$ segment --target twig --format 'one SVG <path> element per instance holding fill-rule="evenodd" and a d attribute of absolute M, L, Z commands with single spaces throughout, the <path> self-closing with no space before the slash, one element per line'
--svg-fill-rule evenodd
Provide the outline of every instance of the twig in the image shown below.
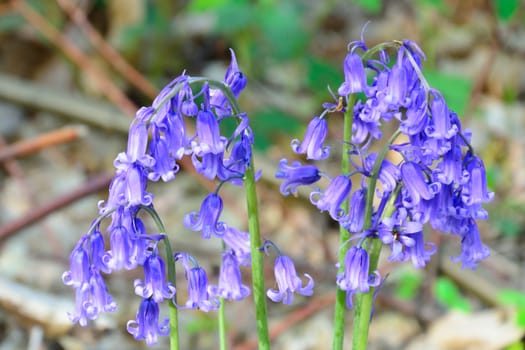
<path fill-rule="evenodd" d="M 20 141 L 0 149 L 0 163 L 10 159 L 31 154 L 52 146 L 77 140 L 79 137 L 86 133 L 85 127 L 77 126 L 75 127 L 66 127 L 43 134 L 31 139 Z"/>
<path fill-rule="evenodd" d="M 154 100 L 159 90 L 155 87 L 146 79 L 132 66 L 110 45 L 107 42 L 91 24 L 86 17 L 83 11 L 74 5 L 71 0 L 57 0 L 57 2 L 62 9 L 72 20 L 76 25 L 82 29 L 93 46 L 106 60 L 110 64 L 126 79 L 137 88 L 150 98 Z"/>
<path fill-rule="evenodd" d="M 19 230 L 35 223 L 53 212 L 69 205 L 77 200 L 108 187 L 112 177 L 106 174 L 103 174 L 91 180 L 77 189 L 55 199 L 40 207 L 34 209 L 26 215 L 19 219 L 17 219 L 1 227 L 0 228 L 0 242 Z"/>
<path fill-rule="evenodd" d="M 23 0 L 12 0 L 11 4 L 16 11 L 20 14 L 35 28 L 63 51 L 65 55 L 71 59 L 77 66 L 84 70 L 88 71 L 95 80 L 106 97 L 121 109 L 124 113 L 134 115 L 137 108 L 120 89 L 116 87 L 114 83 L 108 78 L 106 73 L 97 66 L 79 49 L 68 40 L 41 15 L 30 6 Z"/>

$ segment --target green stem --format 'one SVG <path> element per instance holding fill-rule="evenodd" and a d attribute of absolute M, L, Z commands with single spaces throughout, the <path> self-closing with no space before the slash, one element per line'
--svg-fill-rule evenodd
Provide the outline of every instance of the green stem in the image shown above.
<path fill-rule="evenodd" d="M 225 307 L 225 299 L 223 298 L 219 298 L 220 302 L 220 306 L 218 312 L 218 316 L 219 338 L 219 344 L 220 350 L 225 350 L 227 349 L 226 328 Z"/>
<path fill-rule="evenodd" d="M 267 314 L 266 298 L 264 282 L 263 259 L 263 255 L 259 250 L 261 243 L 259 224 L 257 196 L 256 192 L 253 159 L 253 155 L 250 164 L 246 172 L 245 183 L 247 204 L 248 216 L 248 223 L 250 235 L 251 259 L 252 279 L 253 295 L 255 306 L 258 336 L 258 350 L 266 350 L 270 349 L 270 344 Z"/>
<path fill-rule="evenodd" d="M 157 213 L 153 208 L 145 206 L 141 206 L 154 220 L 156 225 L 163 235 L 164 244 L 168 271 L 168 280 L 176 287 L 176 275 L 175 264 L 170 242 L 166 233 L 165 227 Z M 175 292 L 174 297 L 169 300 L 169 309 L 170 331 L 170 350 L 179 350 L 180 346 L 178 327 L 178 310 L 175 304 L 177 295 Z"/>
<path fill-rule="evenodd" d="M 357 293 L 354 314 L 352 345 L 352 350 L 366 350 L 368 342 L 368 335 L 372 309 L 373 301 L 373 296 L 375 288 L 371 288 L 367 293 Z M 366 208 L 364 222 L 364 230 L 371 228 L 372 223 L 373 203 L 379 171 L 389 149 L 392 144 L 399 135 L 400 131 L 396 131 L 390 138 L 376 159 L 373 170 L 368 182 Z M 381 253 L 382 243 L 379 239 L 373 238 L 369 243 L 367 250 L 369 257 L 369 274 L 374 273 L 377 269 L 380 253 Z M 390 216 L 394 209 L 393 203 L 397 195 L 397 191 L 395 191 L 384 210 L 383 216 L 386 215 Z"/>
<path fill-rule="evenodd" d="M 336 301 L 334 309 L 334 325 L 333 348 L 335 350 L 342 350 L 344 343 L 345 325 L 346 303 L 346 292 L 337 287 L 336 296 Z M 353 116 L 353 109 L 355 101 L 355 95 L 350 95 L 348 103 L 344 116 L 342 157 L 341 162 L 341 170 L 342 174 L 348 174 L 350 170 L 350 157 L 349 153 L 351 149 L 351 143 Z M 344 267 L 344 260 L 346 253 L 350 246 L 346 243 L 350 237 L 349 231 L 340 226 L 340 241 L 339 262 L 340 266 L 339 271 L 340 273 Z M 349 204 L 348 200 L 345 200 L 341 206 L 348 213 Z"/>

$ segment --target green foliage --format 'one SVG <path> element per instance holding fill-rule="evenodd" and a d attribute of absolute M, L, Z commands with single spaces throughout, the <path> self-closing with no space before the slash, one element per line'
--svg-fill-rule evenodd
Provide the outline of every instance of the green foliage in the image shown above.
<path fill-rule="evenodd" d="M 343 75 L 342 67 L 337 67 L 333 64 L 325 60 L 312 57 L 308 57 L 306 60 L 307 73 L 306 82 L 307 86 L 314 91 L 322 90 L 324 94 L 324 87 L 329 86 L 334 90 L 342 83 Z"/>
<path fill-rule="evenodd" d="M 423 281 L 423 277 L 419 274 L 412 271 L 407 270 L 402 272 L 396 285 L 395 294 L 398 298 L 406 300 L 410 300 L 415 298 L 421 286 Z"/>
<path fill-rule="evenodd" d="M 447 4 L 444 0 L 421 0 L 422 4 L 430 6 L 438 10 L 441 14 L 445 15 L 449 14 L 450 10 L 449 6 Z"/>
<path fill-rule="evenodd" d="M 251 116 L 250 123 L 257 136 L 255 139 L 255 148 L 259 150 L 265 150 L 270 146 L 276 142 L 274 138 L 280 134 L 287 135 L 297 133 L 303 125 L 300 121 L 291 117 L 282 111 L 275 109 L 268 109 L 253 113 Z"/>
<path fill-rule="evenodd" d="M 460 117 L 463 113 L 470 98 L 473 86 L 473 83 L 471 79 L 457 75 L 448 74 L 429 69 L 425 71 L 425 76 L 431 87 L 432 87 L 441 91 L 450 109 L 457 113 Z"/>
<path fill-rule="evenodd" d="M 493 0 L 496 10 L 497 18 L 503 21 L 507 21 L 511 19 L 518 9 L 520 5 L 521 0 Z"/>
<path fill-rule="evenodd" d="M 184 330 L 189 334 L 198 334 L 204 332 L 216 332 L 218 328 L 218 322 L 217 318 L 209 316 L 209 314 L 203 313 L 194 313 L 197 315 L 196 319 L 189 322 L 185 325 Z"/>
<path fill-rule="evenodd" d="M 437 301 L 446 307 L 451 309 L 460 310 L 465 312 L 469 312 L 471 310 L 471 306 L 468 300 L 461 295 L 461 293 L 456 285 L 453 281 L 446 277 L 439 277 L 436 281 L 434 287 L 434 293 Z"/>
<path fill-rule="evenodd" d="M 510 289 L 504 289 L 499 292 L 498 298 L 503 304 L 508 305 L 513 305 L 516 309 L 516 316 L 515 323 L 520 327 L 525 327 L 525 293 L 521 291 Z"/>
<path fill-rule="evenodd" d="M 355 0 L 353 1 L 357 4 L 367 12 L 371 14 L 379 14 L 382 8 L 383 3 L 382 0 Z"/>
<path fill-rule="evenodd" d="M 521 341 L 519 341 L 511 345 L 504 348 L 504 350 L 525 350 L 525 343 Z"/>

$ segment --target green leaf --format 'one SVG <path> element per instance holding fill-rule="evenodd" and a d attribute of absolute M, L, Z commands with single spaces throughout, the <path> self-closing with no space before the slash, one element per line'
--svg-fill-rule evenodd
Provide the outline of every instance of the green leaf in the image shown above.
<path fill-rule="evenodd" d="M 453 281 L 448 278 L 444 277 L 439 277 L 436 281 L 434 287 L 434 291 L 436 298 L 440 303 L 449 308 L 459 310 L 466 312 L 469 312 L 471 309 L 470 303 L 461 294 L 459 290 Z"/>
<path fill-rule="evenodd" d="M 520 3 L 520 0 L 492 0 L 495 2 L 495 6 L 497 15 L 498 18 L 503 21 L 507 21 L 510 20 L 519 7 Z"/>
<path fill-rule="evenodd" d="M 357 4 L 366 11 L 372 14 L 379 14 L 382 8 L 382 0 L 354 0 L 356 4 Z"/>
<path fill-rule="evenodd" d="M 513 305 L 518 305 L 524 307 L 525 307 L 525 293 L 522 292 L 517 290 L 511 289 L 502 289 L 498 294 L 498 300 L 504 304 Z"/>
<path fill-rule="evenodd" d="M 425 70 L 424 75 L 431 87 L 440 91 L 443 95 L 450 109 L 457 113 L 460 117 L 463 114 L 470 98 L 473 86 L 473 83 L 471 79 L 457 75 L 448 74 L 441 72 L 430 70 Z"/>

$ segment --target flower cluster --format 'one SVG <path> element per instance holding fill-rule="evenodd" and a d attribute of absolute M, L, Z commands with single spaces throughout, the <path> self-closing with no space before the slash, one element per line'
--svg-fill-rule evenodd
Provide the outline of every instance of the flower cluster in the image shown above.
<path fill-rule="evenodd" d="M 106 287 L 103 275 L 123 269 L 143 268 L 145 278 L 134 280 L 134 293 L 142 299 L 135 319 L 128 322 L 127 329 L 137 339 L 144 339 L 147 344 L 157 343 L 158 335 L 167 335 L 169 331 L 169 320 L 159 321 L 159 304 L 170 299 L 180 308 L 191 308 L 206 311 L 218 309 L 220 298 L 238 300 L 245 298 L 251 291 L 242 283 L 240 267 L 251 263 L 248 233 L 240 231 L 220 221 L 223 202 L 217 191 L 209 194 L 203 201 L 199 212 L 190 213 L 183 220 L 187 228 L 201 233 L 202 238 L 216 237 L 224 241 L 224 250 L 218 285 L 208 285 L 207 273 L 188 253 L 175 253 L 167 262 L 181 261 L 187 278 L 189 300 L 183 305 L 176 304 L 176 288 L 166 277 L 166 259 L 158 251 L 159 244 L 169 245 L 161 222 L 153 207 L 153 196 L 147 189 L 148 182 L 175 180 L 182 157 L 189 156 L 196 171 L 206 178 L 219 181 L 219 187 L 226 182 L 241 186 L 252 156 L 253 135 L 246 115 L 238 110 L 236 100 L 248 81 L 239 68 L 232 50 L 232 60 L 223 82 L 191 77 L 183 73 L 164 88 L 149 107 L 140 107 L 130 127 L 126 152 L 119 153 L 114 162 L 116 173 L 111 183 L 107 201 L 99 203 L 99 215 L 85 235 L 81 237 L 71 254 L 69 271 L 63 273 L 63 282 L 76 290 L 76 308 L 69 318 L 83 326 L 103 312 L 110 312 L 116 310 L 116 304 Z M 149 213 L 157 223 L 158 232 L 149 232 L 139 214 L 141 211 Z M 222 135 L 220 123 L 228 119 L 237 120 L 237 126 L 231 135 Z M 190 135 L 188 125 L 191 120 L 195 126 L 195 133 Z M 109 222 L 103 234 L 101 224 L 106 218 Z"/>
<path fill-rule="evenodd" d="M 352 118 L 351 135 L 345 141 L 342 154 L 352 166 L 347 173 L 337 174 L 331 177 L 314 164 L 301 164 L 298 160 L 290 164 L 286 159 L 281 160 L 276 177 L 283 180 L 280 191 L 284 195 L 295 194 L 298 186 L 311 186 L 321 180 L 321 174 L 331 181 L 324 190 L 314 189 L 310 195 L 310 202 L 321 211 L 326 211 L 344 229 L 353 236 L 350 240 L 359 242 L 349 249 L 337 277 L 337 285 L 347 293 L 347 306 L 352 306 L 352 295 L 358 292 L 366 292 L 372 287 L 378 286 L 380 279 L 377 271 L 369 271 L 369 260 L 367 248 L 375 239 L 391 248 L 390 260 L 410 261 L 418 268 L 424 267 L 436 249 L 432 243 L 425 241 L 423 228 L 427 223 L 435 230 L 459 236 L 461 243 L 461 254 L 453 259 L 461 262 L 464 267 L 474 268 L 479 261 L 489 256 L 488 248 L 480 241 L 476 220 L 487 219 L 487 213 L 481 206 L 493 198 L 493 193 L 488 191 L 483 161 L 475 154 L 470 144 L 470 131 L 463 130 L 457 114 L 450 110 L 440 92 L 430 87 L 422 74 L 423 51 L 412 41 L 382 43 L 370 49 L 362 40 L 351 43 L 343 65 L 344 81 L 338 89 L 337 103 L 326 103 L 324 111 L 309 122 L 302 142 L 296 139 L 291 142 L 292 150 L 312 161 L 327 159 L 332 149 L 325 143 L 328 132 L 328 119 L 338 112 L 347 113 L 347 118 Z M 394 124 L 395 131 L 390 139 L 383 137 L 383 123 Z M 362 175 L 362 186 L 352 193 L 351 175 Z M 379 153 L 371 151 L 372 141 L 382 141 L 385 148 Z M 402 159 L 395 163 L 385 158 L 398 153 L 389 159 Z"/>

